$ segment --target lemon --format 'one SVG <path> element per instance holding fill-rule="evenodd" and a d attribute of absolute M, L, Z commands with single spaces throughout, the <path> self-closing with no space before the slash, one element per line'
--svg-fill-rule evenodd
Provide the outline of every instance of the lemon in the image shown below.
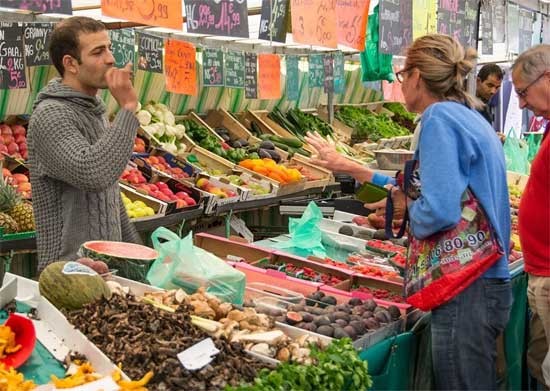
<path fill-rule="evenodd" d="M 150 207 L 146 207 L 145 209 L 147 213 L 147 216 L 151 216 L 155 214 L 154 210 L 152 210 L 154 209 Z"/>
<path fill-rule="evenodd" d="M 127 211 L 129 218 L 136 218 L 137 216 L 136 217 L 136 212 L 133 210 L 129 210 Z"/>
<path fill-rule="evenodd" d="M 134 202 L 134 205 L 138 207 L 143 208 L 147 207 L 147 205 L 142 201 L 138 200 Z"/>

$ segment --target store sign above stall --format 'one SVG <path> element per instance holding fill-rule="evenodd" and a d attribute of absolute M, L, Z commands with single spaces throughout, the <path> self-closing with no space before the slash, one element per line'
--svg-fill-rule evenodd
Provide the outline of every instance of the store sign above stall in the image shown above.
<path fill-rule="evenodd" d="M 182 30 L 183 16 L 181 0 L 147 0 L 135 1 L 113 0 L 101 0 L 101 4 L 102 14 L 109 17 L 118 18 L 148 25 L 155 26 L 164 27 L 178 30 Z"/>
<path fill-rule="evenodd" d="M 293 40 L 296 42 L 309 45 L 313 45 L 332 48 L 336 48 L 338 43 L 336 12 L 336 0 L 291 0 L 291 16 Z"/>
<path fill-rule="evenodd" d="M 185 5 L 187 29 L 188 32 L 211 35 L 249 38 L 247 1 L 243 0 L 186 0 Z"/>
<path fill-rule="evenodd" d="M 72 0 L 4 0 L 0 0 L 0 7 L 20 9 L 21 10 L 26 10 L 41 13 L 47 13 L 72 14 Z"/>
<path fill-rule="evenodd" d="M 285 43 L 286 39 L 288 19 L 289 4 L 289 0 L 263 0 L 262 2 L 260 26 L 259 29 L 259 39 Z"/>
<path fill-rule="evenodd" d="M 370 0 L 357 0 L 353 1 L 347 0 L 336 0 L 337 30 L 338 43 L 362 51 L 365 49 L 366 37 L 366 33 Z"/>
<path fill-rule="evenodd" d="M 0 22 L 0 89 L 17 89 L 26 88 L 27 84 L 24 59 L 23 29 L 21 24 L 13 23 Z"/>
<path fill-rule="evenodd" d="M 190 43 L 171 39 L 167 39 L 165 45 L 165 68 L 166 90 L 173 93 L 196 96 L 198 91 L 196 75 L 196 48 Z"/>

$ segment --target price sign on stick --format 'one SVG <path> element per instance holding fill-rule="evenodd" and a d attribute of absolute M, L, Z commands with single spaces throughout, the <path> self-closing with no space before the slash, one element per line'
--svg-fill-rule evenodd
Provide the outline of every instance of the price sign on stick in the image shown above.
<path fill-rule="evenodd" d="M 257 55 L 254 53 L 245 53 L 245 99 L 257 99 L 258 95 L 257 92 L 258 88 L 257 73 Z"/>
<path fill-rule="evenodd" d="M 138 69 L 151 72 L 162 73 L 163 71 L 163 55 L 164 39 L 153 35 L 137 32 L 136 34 L 138 46 L 138 56 L 137 61 Z"/>
<path fill-rule="evenodd" d="M 225 55 L 225 79 L 224 83 L 226 87 L 235 88 L 243 88 L 245 84 L 244 80 L 245 78 L 245 57 L 243 53 L 239 52 L 232 51 L 228 51 Z"/>
<path fill-rule="evenodd" d="M 278 55 L 274 54 L 260 54 L 258 57 L 259 68 L 258 79 L 258 83 L 260 99 L 277 99 L 281 97 L 280 78 L 281 75 L 280 70 L 280 59 Z"/>
<path fill-rule="evenodd" d="M 23 28 L 21 24 L 13 23 L 0 22 L 0 89 L 19 89 L 27 87 L 24 59 Z"/>
<path fill-rule="evenodd" d="M 333 48 L 336 48 L 338 43 L 337 31 L 336 8 L 336 0 L 291 0 L 291 12 L 293 41 L 310 45 L 315 45 Z"/>
<path fill-rule="evenodd" d="M 118 18 L 148 25 L 164 27 L 181 30 L 183 21 L 182 0 L 142 0 L 138 1 L 118 0 L 101 0 L 101 7 L 103 15 Z"/>
<path fill-rule="evenodd" d="M 358 50 L 363 51 L 365 47 L 367 23 L 370 0 L 357 0 L 353 1 L 345 0 L 336 0 L 337 30 L 338 43 Z"/>
<path fill-rule="evenodd" d="M 323 55 L 324 77 L 324 92 L 326 93 L 334 91 L 334 69 L 332 53 Z"/>
<path fill-rule="evenodd" d="M 211 49 L 206 49 L 202 51 L 203 63 L 203 86 L 223 86 L 224 76 L 224 68 L 223 53 L 221 50 Z"/>
<path fill-rule="evenodd" d="M 167 91 L 180 94 L 189 95 L 197 95 L 196 64 L 196 49 L 192 44 L 182 41 L 170 39 L 166 40 L 165 55 L 165 67 L 166 87 Z"/>
<path fill-rule="evenodd" d="M 324 86 L 325 72 L 323 60 L 323 55 L 319 54 L 313 54 L 309 56 L 308 82 L 309 88 L 320 87 Z"/>
<path fill-rule="evenodd" d="M 50 65 L 51 63 L 48 48 L 49 46 L 50 36 L 53 30 L 53 23 L 24 23 L 24 41 L 26 65 L 29 67 L 33 66 Z"/>

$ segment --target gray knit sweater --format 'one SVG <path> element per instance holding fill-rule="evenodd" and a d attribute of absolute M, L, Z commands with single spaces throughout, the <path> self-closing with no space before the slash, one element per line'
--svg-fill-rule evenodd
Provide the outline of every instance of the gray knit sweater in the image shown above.
<path fill-rule="evenodd" d="M 40 270 L 55 260 L 74 260 L 78 249 L 83 242 L 91 240 L 104 240 L 138 242 L 139 237 L 128 217 L 121 200 L 118 180 L 130 158 L 139 122 L 133 113 L 122 109 L 110 125 L 105 116 L 105 107 L 101 100 L 81 93 L 61 83 L 61 79 L 54 79 L 41 91 L 36 100 L 30 121 L 28 135 L 28 146 L 34 211 L 37 230 L 37 246 Z"/>

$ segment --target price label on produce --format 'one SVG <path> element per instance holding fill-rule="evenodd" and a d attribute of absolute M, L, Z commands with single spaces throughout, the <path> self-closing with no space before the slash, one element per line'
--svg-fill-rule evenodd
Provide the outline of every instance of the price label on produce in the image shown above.
<path fill-rule="evenodd" d="M 214 344 L 212 338 L 207 338 L 185 350 L 177 355 L 177 357 L 184 367 L 188 370 L 197 370 L 202 368 L 210 363 L 219 352 L 219 351 Z"/>
<path fill-rule="evenodd" d="M 336 5 L 336 0 L 291 0 L 291 15 L 293 40 L 300 43 L 327 47 L 336 48 L 338 43 L 337 34 Z"/>
<path fill-rule="evenodd" d="M 167 91 L 187 95 L 197 95 L 196 64 L 196 48 L 190 43 L 177 40 L 168 39 L 166 42 L 165 55 L 165 65 L 166 87 Z"/>
<path fill-rule="evenodd" d="M 259 68 L 258 77 L 258 84 L 260 99 L 277 99 L 281 97 L 280 78 L 281 75 L 280 70 L 280 59 L 278 55 L 274 54 L 260 54 L 258 57 Z"/>
<path fill-rule="evenodd" d="M 1 22 L 0 25 L 0 89 L 17 89 L 26 88 L 27 84 L 24 59 L 23 29 L 21 24 Z"/>
<path fill-rule="evenodd" d="M 122 19 L 153 26 L 157 26 L 170 28 L 178 30 L 182 30 L 183 19 L 182 0 L 142 0 L 138 1 L 130 0 L 102 0 L 101 3 L 102 14 L 108 16 Z"/>

